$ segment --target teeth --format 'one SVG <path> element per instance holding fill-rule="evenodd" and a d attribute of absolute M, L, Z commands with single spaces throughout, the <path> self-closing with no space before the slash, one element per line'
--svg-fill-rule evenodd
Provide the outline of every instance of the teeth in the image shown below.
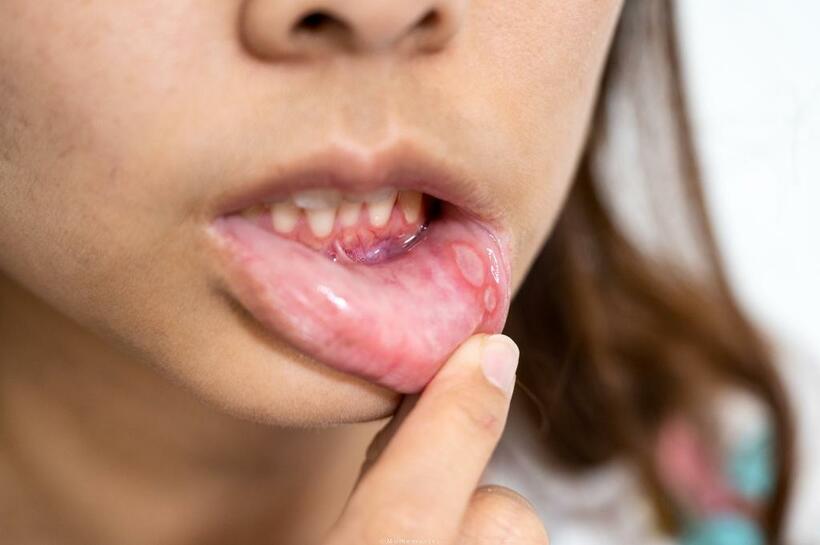
<path fill-rule="evenodd" d="M 288 200 L 283 202 L 274 203 L 271 207 L 271 219 L 275 230 L 281 233 L 288 233 L 292 231 L 298 222 L 299 214 L 299 209 L 294 205 L 292 201 Z"/>
<path fill-rule="evenodd" d="M 376 227 L 382 227 L 387 223 L 390 217 L 397 198 L 397 191 L 393 189 L 382 191 L 377 195 L 371 195 L 367 202 L 369 218 L 372 225 Z"/>
<path fill-rule="evenodd" d="M 362 206 L 361 203 L 344 200 L 341 203 L 338 210 L 338 214 L 340 223 L 343 227 L 348 227 L 354 225 L 358 222 L 360 215 Z"/>
<path fill-rule="evenodd" d="M 341 200 L 341 195 L 338 190 L 330 189 L 312 189 L 308 190 L 300 191 L 294 193 L 292 198 L 296 206 L 308 210 L 313 210 L 331 208 L 336 208 L 339 204 Z"/>
<path fill-rule="evenodd" d="M 345 195 L 345 199 L 352 202 L 375 202 L 386 198 L 396 191 L 395 189 L 387 187 L 388 188 L 382 188 L 365 193 Z"/>
<path fill-rule="evenodd" d="M 332 208 L 309 209 L 305 211 L 306 213 L 307 221 L 314 235 L 319 238 L 323 238 L 329 235 L 333 230 L 336 213 L 336 207 Z"/>
<path fill-rule="evenodd" d="M 421 214 L 422 202 L 422 194 L 415 191 L 401 191 L 398 195 L 398 203 L 401 210 L 407 223 L 415 223 L 419 218 Z"/>
<path fill-rule="evenodd" d="M 289 200 L 270 203 L 270 215 L 274 230 L 283 234 L 292 233 L 298 224 L 301 212 L 304 211 L 307 225 L 317 238 L 325 238 L 334 231 L 337 215 L 341 227 L 351 227 L 359 223 L 365 203 L 370 224 L 374 227 L 384 227 L 389 221 L 397 203 L 407 223 L 417 223 L 422 213 L 423 194 L 415 191 L 398 191 L 392 188 L 384 188 L 366 193 L 343 195 L 339 190 L 322 188 L 294 192 Z M 265 208 L 260 206 L 254 206 L 242 212 L 244 216 L 252 218 Z"/>

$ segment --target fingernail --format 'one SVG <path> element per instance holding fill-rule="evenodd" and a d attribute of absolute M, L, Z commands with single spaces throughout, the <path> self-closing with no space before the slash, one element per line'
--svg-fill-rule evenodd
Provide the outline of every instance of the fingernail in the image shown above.
<path fill-rule="evenodd" d="M 502 390 L 508 393 L 512 391 L 515 379 L 515 375 L 519 357 L 519 349 L 512 339 L 503 334 L 496 334 L 488 337 L 485 341 L 482 356 L 482 369 L 487 380 Z"/>

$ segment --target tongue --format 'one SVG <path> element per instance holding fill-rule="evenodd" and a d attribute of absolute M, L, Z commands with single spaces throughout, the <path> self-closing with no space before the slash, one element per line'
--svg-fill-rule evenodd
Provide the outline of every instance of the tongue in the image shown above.
<path fill-rule="evenodd" d="M 215 227 L 225 248 L 233 293 L 261 324 L 279 335 L 310 356 L 343 372 L 347 372 L 402 393 L 419 392 L 459 344 L 474 332 L 496 333 L 502 329 L 508 310 L 510 297 L 509 272 L 499 241 L 482 226 L 455 211 L 433 223 L 419 242 L 397 257 L 375 264 L 334 261 L 300 243 L 272 234 L 238 215 L 218 218 Z"/>

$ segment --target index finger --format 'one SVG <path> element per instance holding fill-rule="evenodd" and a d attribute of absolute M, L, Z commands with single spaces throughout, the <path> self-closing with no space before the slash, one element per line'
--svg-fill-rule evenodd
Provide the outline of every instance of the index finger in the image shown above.
<path fill-rule="evenodd" d="M 518 359 L 518 347 L 505 335 L 475 335 L 458 349 L 427 386 L 377 460 L 363 477 L 348 504 L 346 512 L 353 519 L 366 522 L 362 531 L 365 542 L 391 539 L 421 539 L 445 544 L 456 535 L 464 512 L 504 428 Z"/>

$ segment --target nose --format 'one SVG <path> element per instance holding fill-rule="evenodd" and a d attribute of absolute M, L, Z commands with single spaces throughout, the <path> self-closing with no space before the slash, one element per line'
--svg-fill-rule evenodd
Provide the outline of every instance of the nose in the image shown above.
<path fill-rule="evenodd" d="M 279 59 L 311 57 L 345 53 L 360 53 L 393 50 L 411 54 L 441 50 L 457 33 L 462 24 L 468 0 L 245 0 L 240 19 L 240 32 L 245 47 L 256 56 L 267 59 Z"/>

